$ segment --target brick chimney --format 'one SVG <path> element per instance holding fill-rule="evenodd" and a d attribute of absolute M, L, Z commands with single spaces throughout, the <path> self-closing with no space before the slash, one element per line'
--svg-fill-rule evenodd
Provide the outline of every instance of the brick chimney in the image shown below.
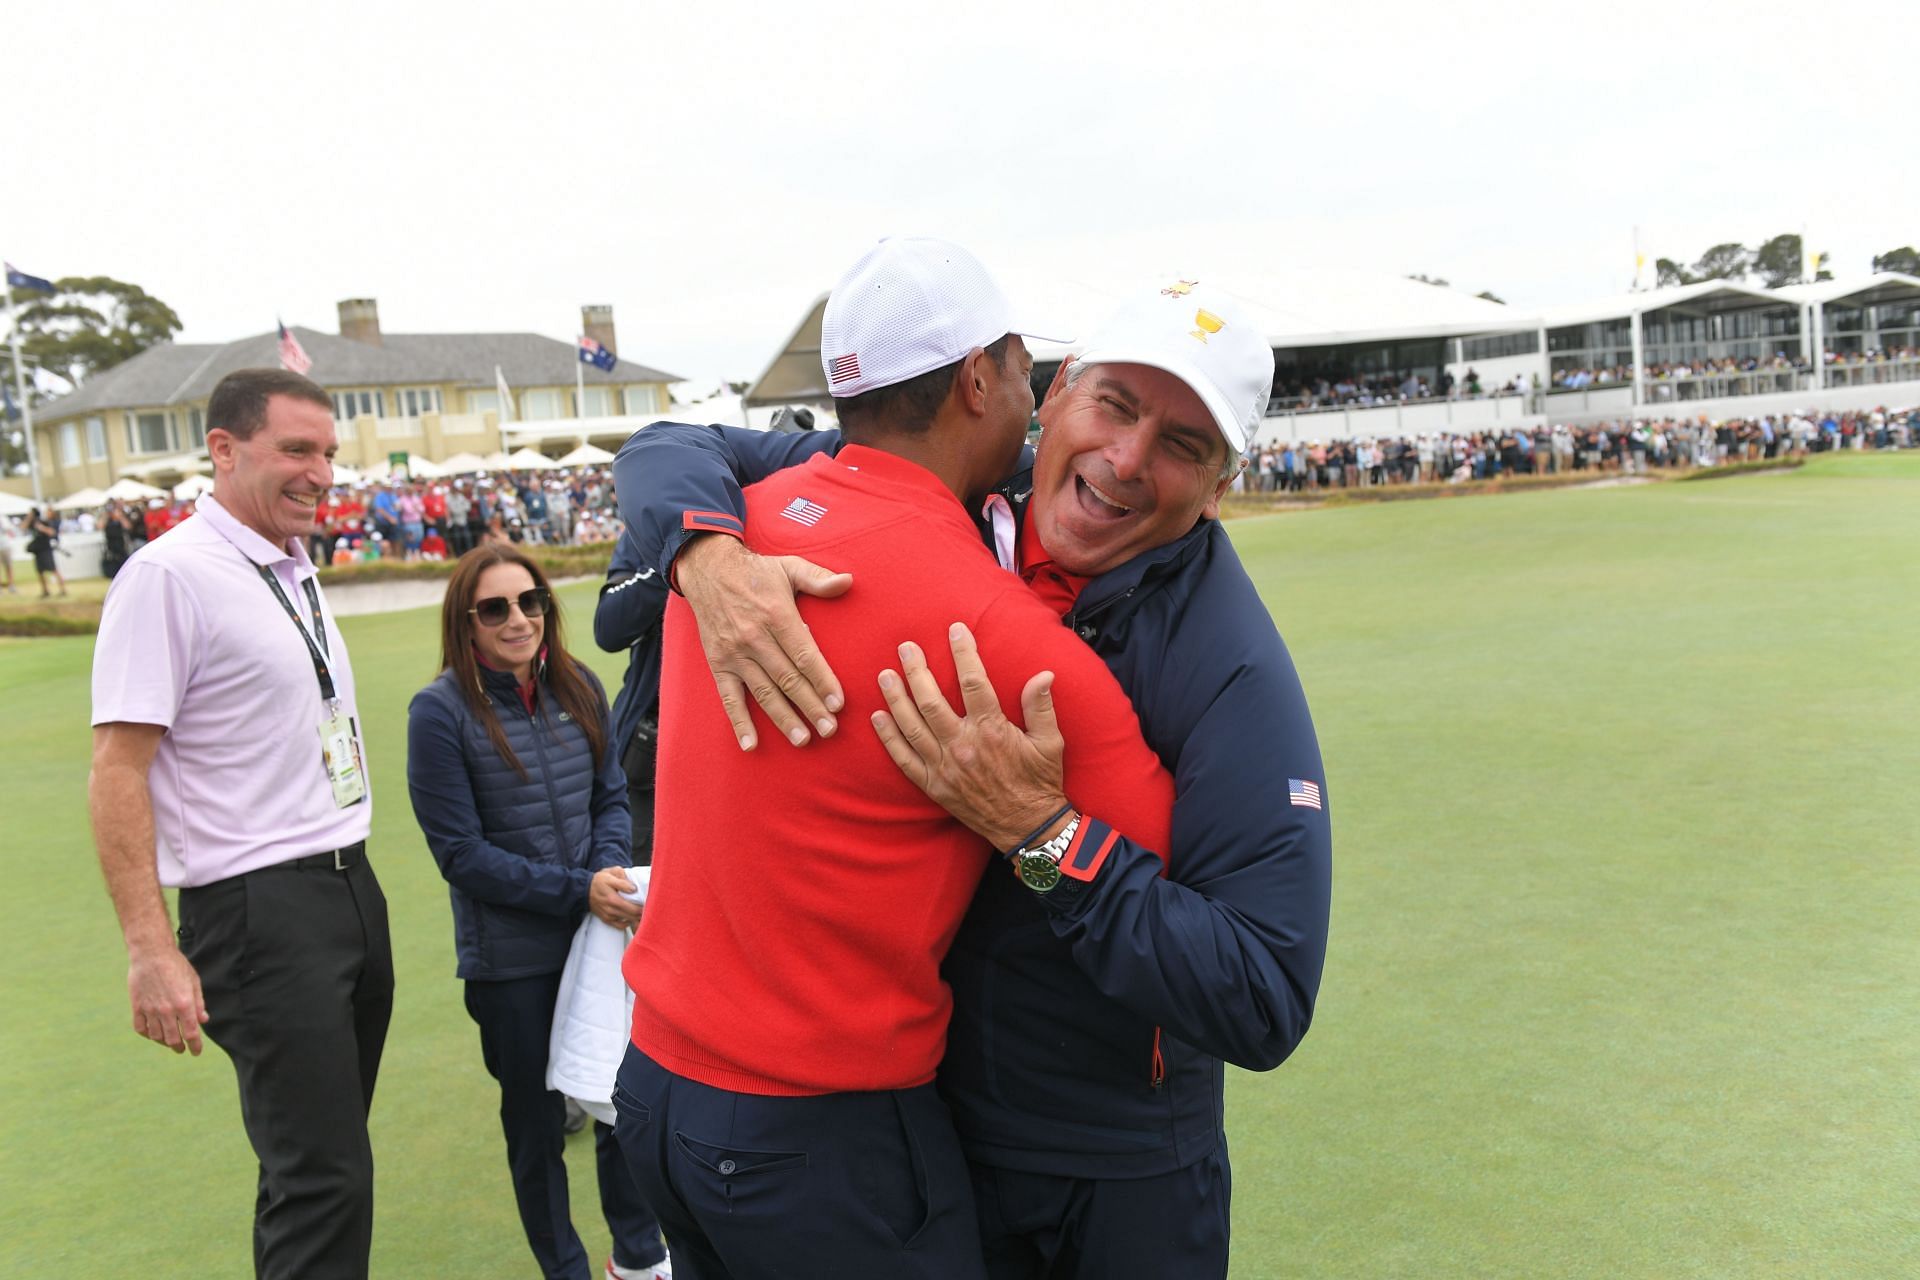
<path fill-rule="evenodd" d="M 581 311 L 583 333 L 609 351 L 618 354 L 612 305 L 583 305 Z"/>
<path fill-rule="evenodd" d="M 337 305 L 340 335 L 344 338 L 377 346 L 383 345 L 376 299 L 366 298 L 341 300 Z"/>

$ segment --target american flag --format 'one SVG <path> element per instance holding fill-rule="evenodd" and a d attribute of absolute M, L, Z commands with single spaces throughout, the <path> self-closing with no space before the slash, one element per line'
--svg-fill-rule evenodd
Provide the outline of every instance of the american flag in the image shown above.
<path fill-rule="evenodd" d="M 279 334 L 278 355 L 283 368 L 301 375 L 307 374 L 313 365 L 311 360 L 289 329 L 281 322 L 277 322 Z"/>
<path fill-rule="evenodd" d="M 860 374 L 857 353 L 849 353 L 833 358 L 830 367 L 830 382 L 835 384 L 859 378 Z"/>
<path fill-rule="evenodd" d="M 1317 783 L 1311 781 L 1289 778 L 1288 783 L 1290 805 L 1297 807 L 1303 807 L 1319 810 L 1323 809 L 1321 790 Z"/>
<path fill-rule="evenodd" d="M 827 509 L 802 497 L 796 497 L 780 514 L 807 527 L 814 527 L 827 513 Z"/>

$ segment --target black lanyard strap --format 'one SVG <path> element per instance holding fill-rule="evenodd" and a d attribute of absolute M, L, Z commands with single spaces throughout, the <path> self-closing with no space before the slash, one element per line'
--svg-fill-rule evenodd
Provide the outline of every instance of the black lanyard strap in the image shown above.
<path fill-rule="evenodd" d="M 257 570 L 300 633 L 312 659 L 323 699 L 330 704 L 338 699 L 327 663 L 329 648 L 317 590 L 312 578 L 305 579 L 303 585 L 311 610 L 313 625 L 311 634 L 301 622 L 295 608 L 275 574 L 266 565 L 255 565 Z"/>

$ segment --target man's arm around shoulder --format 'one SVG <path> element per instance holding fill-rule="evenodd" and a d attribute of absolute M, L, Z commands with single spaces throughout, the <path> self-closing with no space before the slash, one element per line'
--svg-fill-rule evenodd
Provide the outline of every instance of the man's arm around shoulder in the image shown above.
<path fill-rule="evenodd" d="M 165 729 L 159 725 L 115 722 L 96 725 L 89 785 L 89 806 L 100 864 L 122 929 L 129 957 L 128 988 L 135 1032 L 179 1052 L 202 1052 L 201 1027 L 208 1019 L 198 974 L 179 949 L 158 883 L 153 812 L 147 776 Z"/>

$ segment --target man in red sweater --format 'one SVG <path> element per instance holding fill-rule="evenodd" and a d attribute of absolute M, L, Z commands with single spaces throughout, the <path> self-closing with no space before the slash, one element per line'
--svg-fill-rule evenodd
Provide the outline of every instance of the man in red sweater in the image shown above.
<path fill-rule="evenodd" d="M 691 614 L 676 596 L 665 621 L 654 864 L 647 911 L 623 968 L 635 998 L 631 1045 L 619 1076 L 617 1137 L 686 1277 L 984 1276 L 967 1168 L 934 1081 L 952 1001 L 938 969 L 983 874 L 1014 874 L 996 855 L 1047 841 L 1108 840 L 1103 824 L 1067 831 L 1067 814 L 1010 807 L 990 845 L 951 817 L 898 770 L 873 734 L 832 735 L 807 755 L 742 751 L 712 683 Z M 836 286 L 823 318 L 830 349 L 846 353 L 828 371 L 848 446 L 747 489 L 747 543 L 762 556 L 795 555 L 850 571 L 859 585 L 839 598 L 802 601 L 806 622 L 850 679 L 845 718 L 883 708 L 873 675 L 909 660 L 929 662 L 947 699 L 961 700 L 948 639 L 962 623 L 995 658 L 990 687 L 972 691 L 1039 733 L 1064 732 L 1067 794 L 1149 849 L 1167 848 L 1172 782 L 1139 735 L 1132 707 L 1104 664 L 984 548 L 967 513 L 1016 462 L 1032 410 L 1031 362 L 1005 299 L 972 255 L 944 241 L 885 240 Z M 685 519 L 738 533 L 738 519 L 694 512 Z"/>

